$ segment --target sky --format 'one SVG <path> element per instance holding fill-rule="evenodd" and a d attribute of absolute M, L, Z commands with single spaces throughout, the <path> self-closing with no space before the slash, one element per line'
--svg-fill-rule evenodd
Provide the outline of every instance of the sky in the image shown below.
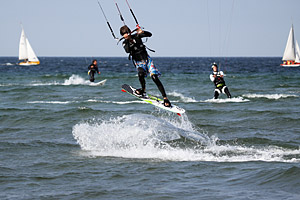
<path fill-rule="evenodd" d="M 284 51 L 291 24 L 294 24 L 295 36 L 300 42 L 300 0 L 164 0 L 128 0 L 128 1 L 140 24 L 146 30 L 152 32 L 153 36 L 147 40 L 146 45 L 157 52 L 149 52 L 152 57 L 194 57 L 241 56 L 245 57 L 262 56 L 282 56 Z M 109 30 L 104 17 L 96 0 L 0 0 L 0 56 L 18 56 L 18 49 L 21 31 L 21 22 L 24 28 L 25 33 L 38 57 L 47 56 L 76 56 L 119 57 L 126 56 L 121 44 L 117 45 Z M 133 29 L 135 28 L 135 22 L 130 12 L 125 0 L 99 0 L 115 33 L 119 37 L 119 29 L 123 24 L 119 17 L 115 4 L 117 2 L 127 25 Z"/>

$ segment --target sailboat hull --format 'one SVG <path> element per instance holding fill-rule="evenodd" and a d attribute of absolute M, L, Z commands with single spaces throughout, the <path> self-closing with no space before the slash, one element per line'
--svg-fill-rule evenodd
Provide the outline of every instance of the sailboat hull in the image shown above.
<path fill-rule="evenodd" d="M 29 61 L 27 62 L 21 62 L 17 65 L 25 66 L 38 65 L 41 63 L 38 61 Z"/>
<path fill-rule="evenodd" d="M 300 63 L 297 63 L 293 64 L 281 64 L 281 66 L 286 67 L 300 67 Z"/>

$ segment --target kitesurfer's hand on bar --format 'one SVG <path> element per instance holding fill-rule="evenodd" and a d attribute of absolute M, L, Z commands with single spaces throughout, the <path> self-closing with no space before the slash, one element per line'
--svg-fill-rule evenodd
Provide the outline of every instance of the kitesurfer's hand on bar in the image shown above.
<path fill-rule="evenodd" d="M 137 34 L 140 34 L 144 32 L 141 28 L 138 28 L 137 30 Z"/>

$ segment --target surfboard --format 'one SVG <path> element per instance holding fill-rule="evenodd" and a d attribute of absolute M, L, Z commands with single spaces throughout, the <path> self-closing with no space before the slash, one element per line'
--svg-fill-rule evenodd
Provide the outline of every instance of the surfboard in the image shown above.
<path fill-rule="evenodd" d="M 105 84 L 107 80 L 106 78 L 105 80 L 103 80 L 99 82 L 95 83 L 91 83 L 91 86 L 101 86 Z"/>
<path fill-rule="evenodd" d="M 136 94 L 135 91 L 137 89 L 129 85 L 125 84 L 123 85 L 122 86 L 122 92 L 125 92 L 145 102 L 160 108 L 164 110 L 166 110 L 175 113 L 180 116 L 181 116 L 181 114 L 185 113 L 185 110 L 173 104 L 172 103 L 171 107 L 165 107 L 163 103 L 164 101 L 161 99 L 152 95 L 148 95 L 144 96 Z"/>

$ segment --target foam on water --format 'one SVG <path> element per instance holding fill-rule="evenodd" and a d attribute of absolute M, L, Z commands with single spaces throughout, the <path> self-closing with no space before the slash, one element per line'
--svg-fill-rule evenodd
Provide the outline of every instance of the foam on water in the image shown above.
<path fill-rule="evenodd" d="M 66 104 L 73 103 L 76 101 L 30 101 L 26 103 L 35 104 Z"/>
<path fill-rule="evenodd" d="M 52 81 L 54 82 L 43 83 L 39 82 L 28 84 L 30 86 L 44 86 L 61 85 L 65 86 L 74 85 L 84 85 L 95 86 L 98 84 L 96 83 L 90 82 L 90 81 L 83 78 L 78 75 L 74 75 L 74 74 L 63 82 Z"/>
<path fill-rule="evenodd" d="M 179 97 L 182 102 L 190 103 L 193 102 L 197 102 L 194 98 L 186 97 L 182 94 L 175 91 L 172 92 L 167 95 L 170 95 L 175 97 Z"/>
<path fill-rule="evenodd" d="M 90 99 L 85 102 L 103 103 L 107 103 L 118 104 L 122 104 L 120 105 L 125 104 L 130 104 L 139 103 L 146 104 L 146 102 L 138 100 L 128 101 L 108 101 L 102 100 Z"/>
<path fill-rule="evenodd" d="M 19 85 L 17 84 L 9 83 L 11 84 L 0 84 L 0 87 L 6 87 Z"/>
<path fill-rule="evenodd" d="M 75 125 L 72 132 L 75 139 L 76 139 L 82 150 L 87 151 L 83 154 L 91 156 L 102 156 L 143 159 L 151 159 L 181 161 L 203 161 L 226 162 L 244 162 L 255 161 L 278 162 L 300 162 L 300 149 L 294 150 L 281 148 L 276 146 L 254 147 L 248 147 L 240 145 L 217 145 L 218 138 L 213 136 L 209 137 L 205 134 L 195 129 L 192 123 L 184 116 L 181 118 L 159 117 L 155 117 L 151 115 L 139 114 L 131 114 L 107 120 L 96 120 L 80 123 Z"/>
<path fill-rule="evenodd" d="M 16 63 L 4 63 L 0 65 L 9 66 L 18 65 Z"/>
<path fill-rule="evenodd" d="M 247 94 L 243 95 L 244 97 L 251 98 L 262 98 L 273 99 L 277 100 L 282 98 L 297 97 L 298 97 L 298 95 L 286 94 Z"/>
<path fill-rule="evenodd" d="M 91 83 L 90 81 L 83 78 L 78 75 L 74 75 L 74 73 L 70 78 L 64 81 L 63 85 L 90 85 Z"/>
<path fill-rule="evenodd" d="M 250 101 L 250 100 L 242 98 L 243 97 L 234 97 L 234 98 L 218 99 L 210 99 L 202 101 L 200 102 L 204 102 L 217 103 L 227 103 L 232 102 L 237 103 L 241 103 Z"/>
<path fill-rule="evenodd" d="M 28 86 L 46 86 L 59 85 L 63 85 L 61 83 L 54 81 L 55 82 L 44 83 L 40 83 L 40 82 L 28 84 Z"/>

